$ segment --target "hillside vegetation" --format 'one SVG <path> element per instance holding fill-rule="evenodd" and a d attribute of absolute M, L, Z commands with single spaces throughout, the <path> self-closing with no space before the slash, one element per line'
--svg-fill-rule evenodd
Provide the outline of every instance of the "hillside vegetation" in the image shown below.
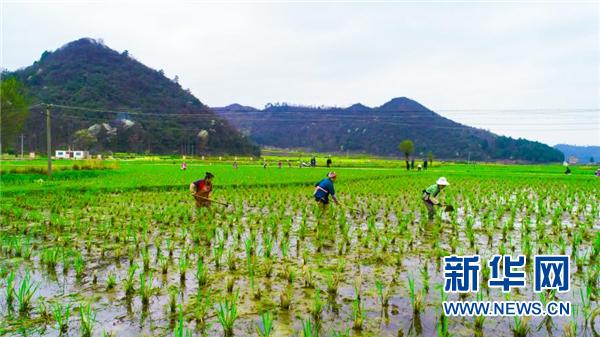
<path fill-rule="evenodd" d="M 101 41 L 85 38 L 70 43 L 53 52 L 44 52 L 39 60 L 31 66 L 3 75 L 16 77 L 25 85 L 33 104 L 44 102 L 52 104 L 84 107 L 80 109 L 51 108 L 53 148 L 63 148 L 69 146 L 98 151 L 169 153 L 219 153 L 256 154 L 260 150 L 253 145 L 228 122 L 218 116 L 199 100 L 173 80 L 166 78 L 161 70 L 154 70 L 137 61 L 125 51 L 120 53 L 107 47 Z M 41 108 L 34 108 L 25 124 L 25 149 L 37 151 L 45 150 L 45 117 Z"/>
<path fill-rule="evenodd" d="M 404 139 L 411 139 L 415 145 L 414 155 L 424 158 L 430 150 L 435 157 L 454 160 L 506 160 L 536 162 L 559 162 L 564 158 L 561 152 L 544 144 L 523 139 L 515 139 L 497 135 L 487 131 L 460 124 L 437 114 L 415 101 L 405 97 L 395 98 L 379 107 L 372 108 L 359 104 L 344 108 L 335 107 L 331 108 L 295 106 L 285 104 L 269 105 L 262 110 L 235 104 L 225 107 L 214 109 L 223 116 L 227 118 L 260 145 L 288 148 L 300 148 L 322 152 L 353 152 L 380 155 L 401 155 L 397 145 Z"/>

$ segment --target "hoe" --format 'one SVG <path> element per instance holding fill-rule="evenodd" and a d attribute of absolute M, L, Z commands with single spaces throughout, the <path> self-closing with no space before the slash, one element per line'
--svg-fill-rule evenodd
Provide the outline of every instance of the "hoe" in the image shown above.
<path fill-rule="evenodd" d="M 195 195 L 195 197 L 197 197 L 214 203 L 222 205 L 226 207 L 230 206 L 230 204 L 222 202 L 217 201 L 215 200 L 200 196 Z"/>

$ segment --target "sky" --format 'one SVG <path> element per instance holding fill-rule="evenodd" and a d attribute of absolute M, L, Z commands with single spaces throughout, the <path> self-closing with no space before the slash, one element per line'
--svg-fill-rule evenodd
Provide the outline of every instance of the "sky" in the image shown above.
<path fill-rule="evenodd" d="M 461 123 L 489 130 L 498 134 L 555 144 L 600 145 L 600 2 L 594 1 L 370 1 L 193 1 L 21 1 L 1 0 L 1 18 L 0 65 L 11 70 L 31 65 L 46 50 L 52 50 L 81 37 L 101 38 L 107 46 L 118 51 L 128 50 L 133 57 L 150 67 L 163 70 L 168 77 L 178 76 L 180 84 L 209 106 L 222 106 L 235 103 L 261 108 L 270 101 L 309 105 L 348 106 L 358 102 L 370 106 L 379 106 L 395 97 L 409 97 L 444 116 Z"/>

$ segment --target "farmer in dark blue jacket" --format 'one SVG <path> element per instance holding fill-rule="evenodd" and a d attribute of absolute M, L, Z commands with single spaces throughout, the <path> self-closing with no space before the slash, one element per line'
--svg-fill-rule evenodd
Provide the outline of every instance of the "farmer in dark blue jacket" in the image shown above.
<path fill-rule="evenodd" d="M 315 186 L 315 190 L 314 195 L 315 199 L 321 207 L 326 207 L 329 203 L 329 198 L 330 194 L 335 203 L 339 204 L 337 199 L 335 195 L 334 184 L 336 177 L 336 172 L 329 172 L 326 178 L 318 182 Z"/>

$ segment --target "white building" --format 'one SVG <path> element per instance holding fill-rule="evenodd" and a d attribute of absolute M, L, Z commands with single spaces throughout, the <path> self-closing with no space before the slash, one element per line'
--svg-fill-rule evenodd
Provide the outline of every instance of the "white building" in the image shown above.
<path fill-rule="evenodd" d="M 73 158 L 78 159 L 84 159 L 89 158 L 89 152 L 87 151 L 73 151 Z"/>
<path fill-rule="evenodd" d="M 66 159 L 71 157 L 69 155 L 70 151 L 60 150 L 56 150 L 55 153 L 55 157 L 61 159 Z"/>
<path fill-rule="evenodd" d="M 76 159 L 78 160 L 85 159 L 89 158 L 89 152 L 87 151 L 77 150 L 71 151 L 73 150 L 56 150 L 55 153 L 55 157 L 59 159 Z"/>
<path fill-rule="evenodd" d="M 575 156 L 570 156 L 568 162 L 570 163 L 568 164 L 574 165 L 578 163 L 578 158 Z"/>

